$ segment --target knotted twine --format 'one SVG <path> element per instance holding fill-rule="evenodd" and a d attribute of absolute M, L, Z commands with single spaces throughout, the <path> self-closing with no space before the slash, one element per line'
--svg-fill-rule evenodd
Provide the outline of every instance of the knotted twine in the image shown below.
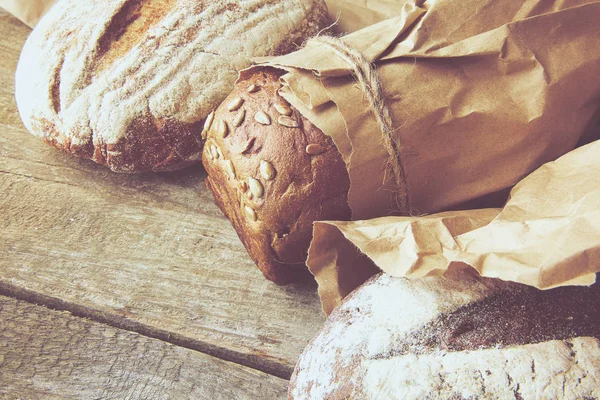
<path fill-rule="evenodd" d="M 329 36 L 318 36 L 309 40 L 327 46 L 350 67 L 366 99 L 375 118 L 382 137 L 382 143 L 389 156 L 386 166 L 386 171 L 391 170 L 396 188 L 395 199 L 398 210 L 403 215 L 410 214 L 410 209 L 406 185 L 405 174 L 400 157 L 400 145 L 393 138 L 393 122 L 390 111 L 385 103 L 382 89 L 376 71 L 375 66 L 371 63 L 358 51 L 349 46 L 341 39 Z"/>

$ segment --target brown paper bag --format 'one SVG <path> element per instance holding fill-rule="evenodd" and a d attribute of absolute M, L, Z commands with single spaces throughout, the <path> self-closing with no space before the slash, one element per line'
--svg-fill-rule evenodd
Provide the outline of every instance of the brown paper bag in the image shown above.
<path fill-rule="evenodd" d="M 546 164 L 519 183 L 511 192 L 510 198 L 503 209 L 488 209 L 441 213 L 423 217 L 388 217 L 356 222 L 316 222 L 314 230 L 315 237 L 310 250 L 308 264 L 319 283 L 319 289 L 324 309 L 328 313 L 351 291 L 363 282 L 365 278 L 379 271 L 375 266 L 394 276 L 416 277 L 440 274 L 452 266 L 468 265 L 474 267 L 481 275 L 519 282 L 545 289 L 563 285 L 589 285 L 595 282 L 595 273 L 600 271 L 600 140 L 573 151 L 553 162 Z"/>
<path fill-rule="evenodd" d="M 32 28 L 36 25 L 39 20 L 50 8 L 58 0 L 0 0 L 0 7 L 3 8 L 20 20 Z"/>
<path fill-rule="evenodd" d="M 332 30 L 337 34 L 350 33 L 379 22 L 383 20 L 401 15 L 404 5 L 412 0 L 325 0 L 329 13 L 330 20 L 335 22 Z"/>
<path fill-rule="evenodd" d="M 460 0 L 416 1 L 403 4 L 401 15 L 345 36 L 338 48 L 320 40 L 310 41 L 305 48 L 286 56 L 265 60 L 261 64 L 285 69 L 283 96 L 334 140 L 346 163 L 351 182 L 349 201 L 355 220 L 391 215 L 420 215 L 464 207 L 465 203 L 509 188 L 540 166 L 561 156 L 574 148 L 594 118 L 600 97 L 600 34 L 596 26 L 600 18 L 600 0 L 565 1 Z M 487 226 L 498 214 L 498 210 L 482 210 L 410 220 L 423 222 L 387 227 L 380 220 L 363 223 L 367 231 L 391 230 L 416 256 L 403 274 L 421 275 L 433 273 L 431 269 L 445 269 L 454 259 L 433 231 L 445 225 L 445 240 L 452 242 L 456 236 Z M 557 274 L 557 270 L 539 275 L 540 266 L 521 259 L 511 273 L 500 274 L 501 266 L 481 268 L 480 272 L 542 287 L 550 287 L 561 284 L 591 283 L 590 265 Z M 361 71 L 347 47 L 360 52 L 365 59 L 375 64 L 393 124 L 389 132 L 382 130 L 365 86 L 359 78 Z M 314 251 L 342 244 L 327 235 L 316 233 L 309 265 L 315 272 L 321 268 Z M 348 253 L 335 248 L 329 252 L 318 252 L 319 256 L 336 264 L 335 259 L 351 258 Z M 378 266 L 399 264 L 398 254 L 385 252 L 380 255 L 387 263 L 376 257 Z M 343 281 L 330 269 L 320 277 L 321 286 L 331 279 Z M 421 269 L 423 255 L 432 253 L 431 260 L 426 269 Z M 511 245 L 503 249 L 504 259 L 512 259 Z M 391 133 L 392 150 L 384 144 L 387 133 Z M 483 253 L 485 246 L 476 252 L 489 261 L 495 257 Z M 519 239 L 505 233 L 502 239 L 517 243 Z M 415 225 L 421 229 L 418 234 L 406 235 Z M 400 165 L 400 178 L 389 166 Z M 474 258 L 457 261 L 478 263 Z M 360 282 L 359 278 L 347 277 L 349 281 Z"/>

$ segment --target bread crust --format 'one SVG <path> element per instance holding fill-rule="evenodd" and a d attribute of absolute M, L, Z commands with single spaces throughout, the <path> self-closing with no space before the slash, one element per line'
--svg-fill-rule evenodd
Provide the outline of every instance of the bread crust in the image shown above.
<path fill-rule="evenodd" d="M 249 65 L 252 57 L 291 51 L 327 23 L 326 8 L 322 0 L 282 1 L 275 0 L 209 1 L 187 0 L 61 0 L 43 18 L 29 37 L 22 52 L 16 74 L 16 99 L 21 117 L 28 130 L 58 148 L 84 158 L 89 158 L 118 172 L 161 171 L 179 169 L 200 161 L 203 142 L 199 135 L 206 115 L 226 96 L 237 77 L 237 71 Z"/>
<path fill-rule="evenodd" d="M 284 284 L 309 276 L 305 264 L 314 221 L 323 219 L 342 220 L 351 218 L 347 199 L 349 179 L 344 162 L 333 141 L 289 104 L 277 93 L 281 86 L 279 79 L 282 72 L 271 68 L 257 69 L 248 77 L 238 82 L 230 95 L 216 110 L 211 124 L 206 131 L 207 141 L 203 155 L 203 163 L 208 173 L 207 186 L 211 189 L 220 208 L 231 221 L 252 258 L 267 278 L 279 284 Z M 236 120 L 242 112 L 245 116 L 239 126 Z M 227 124 L 227 135 L 223 136 L 222 123 Z"/>
<path fill-rule="evenodd" d="M 382 273 L 372 278 L 346 298 L 331 315 L 323 328 L 301 355 L 292 376 L 289 391 L 289 399 L 383 398 L 390 399 L 469 399 L 486 398 L 503 399 L 600 398 L 600 283 L 590 287 L 568 287 L 542 291 L 521 284 L 480 277 L 466 271 L 451 271 L 450 276 L 414 279 L 394 278 Z"/>

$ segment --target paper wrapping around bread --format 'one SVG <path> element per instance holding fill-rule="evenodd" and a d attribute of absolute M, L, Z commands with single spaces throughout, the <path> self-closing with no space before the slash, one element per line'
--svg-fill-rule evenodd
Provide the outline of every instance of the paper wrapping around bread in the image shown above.
<path fill-rule="evenodd" d="M 400 150 L 399 160 L 406 174 L 399 189 L 388 169 L 390 155 L 381 143 L 382 134 L 371 110 L 347 63 L 318 41 L 309 41 L 305 48 L 285 56 L 259 61 L 263 64 L 286 69 L 282 95 L 308 119 L 333 138 L 346 163 L 351 182 L 348 199 L 353 219 L 365 219 L 395 214 L 424 215 L 463 207 L 466 203 L 510 188 L 541 165 L 556 159 L 574 148 L 596 116 L 600 94 L 600 38 L 596 24 L 600 17 L 600 2 L 596 0 L 543 2 L 532 0 L 521 2 L 489 0 L 405 2 L 401 16 L 384 21 L 343 37 L 343 41 L 375 64 L 394 123 L 393 138 Z M 499 255 L 489 257 L 484 245 L 476 252 L 489 262 L 481 273 L 497 276 L 504 270 L 503 278 L 543 287 L 577 283 L 591 283 L 591 265 L 556 275 L 550 274 L 533 261 L 508 263 L 519 249 L 508 244 Z M 440 261 L 449 256 L 439 238 L 425 229 L 414 235 L 414 243 L 404 242 L 405 247 L 424 248 Z M 486 225 L 499 213 L 486 210 L 449 215 L 461 220 L 454 229 L 463 233 L 473 229 L 465 221 Z M 317 233 L 312 250 L 332 248 L 322 257 L 334 264 L 341 242 Z M 393 237 L 404 238 L 403 226 L 382 228 L 378 222 L 363 222 L 364 229 L 375 235 L 383 229 Z M 423 276 L 421 253 L 405 273 Z M 542 230 L 548 243 L 573 239 Z M 399 208 L 395 196 L 400 188 L 408 193 L 408 203 Z M 321 285 L 329 285 L 336 271 L 322 271 Z M 351 267 L 343 279 L 359 281 Z M 315 271 L 321 271 L 315 257 L 308 264 Z M 518 243 L 520 238 L 514 233 L 509 236 L 512 243 Z M 398 260 L 391 255 L 387 265 L 397 265 Z M 556 257 L 571 258 L 572 254 L 557 252 Z M 357 275 L 371 275 L 372 269 Z M 534 196 L 554 196 L 546 192 Z M 524 226 L 528 217 L 522 215 Z M 439 269 L 448 267 L 440 262 Z"/>
<path fill-rule="evenodd" d="M 191 0 L 87 0 L 61 0 L 45 15 L 29 37 L 23 49 L 16 72 L 15 93 L 20 115 L 28 130 L 58 148 L 84 158 L 89 158 L 118 172 L 136 172 L 176 170 L 200 161 L 202 142 L 200 135 L 205 117 L 226 97 L 238 75 L 238 70 L 251 65 L 251 57 L 286 53 L 328 24 L 326 6 L 322 0 L 222 0 L 207 2 Z"/>
<path fill-rule="evenodd" d="M 510 198 L 503 208 L 447 212 L 421 217 L 389 217 L 353 222 L 316 222 L 314 229 L 314 239 L 309 253 L 308 266 L 319 282 L 319 290 L 324 309 L 328 313 L 336 307 L 344 297 L 371 275 L 381 270 L 393 276 L 419 277 L 443 274 L 449 267 L 467 264 L 473 267 L 483 276 L 518 282 L 544 289 L 569 285 L 589 285 L 595 282 L 595 273 L 600 271 L 600 140 L 573 151 L 553 162 L 546 164 L 524 179 L 511 191 Z"/>

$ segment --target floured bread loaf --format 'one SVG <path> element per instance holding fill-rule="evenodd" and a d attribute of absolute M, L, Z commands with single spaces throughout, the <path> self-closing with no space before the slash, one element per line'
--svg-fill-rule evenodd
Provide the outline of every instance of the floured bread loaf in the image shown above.
<path fill-rule="evenodd" d="M 133 172 L 174 170 L 199 161 L 203 144 L 200 135 L 204 119 L 230 91 L 239 70 L 249 65 L 251 57 L 282 53 L 292 50 L 325 25 L 327 10 L 322 0 L 218 0 L 210 1 L 188 0 L 61 0 L 41 20 L 25 44 L 16 73 L 16 95 L 19 111 L 27 129 L 60 149 L 95 161 L 119 172 Z"/>
<path fill-rule="evenodd" d="M 378 275 L 351 294 L 330 316 L 324 328 L 311 342 L 299 359 L 291 380 L 289 397 L 293 399 L 591 399 L 600 399 L 600 284 L 590 287 L 568 287 L 543 291 L 522 285 L 480 278 L 456 272 L 454 277 L 433 277 L 411 280 Z"/>
<path fill-rule="evenodd" d="M 212 191 L 219 206 L 231 221 L 250 255 L 267 278 L 279 284 L 285 284 L 308 274 L 305 264 L 314 221 L 327 219 L 341 220 L 350 218 L 350 209 L 347 203 L 347 195 L 350 183 L 344 162 L 333 141 L 278 95 L 280 71 L 268 67 L 236 82 L 234 90 L 209 118 L 203 134 L 207 136 L 203 162 L 208 174 L 207 185 Z"/>

